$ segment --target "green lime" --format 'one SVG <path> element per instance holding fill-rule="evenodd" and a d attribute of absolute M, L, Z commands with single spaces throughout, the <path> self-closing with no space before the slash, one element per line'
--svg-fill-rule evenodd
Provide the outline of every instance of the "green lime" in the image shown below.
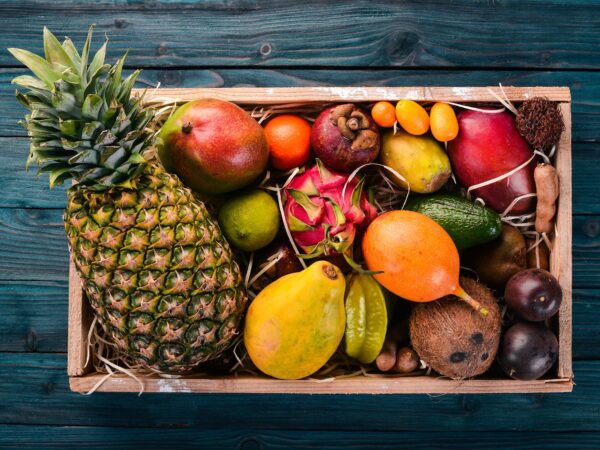
<path fill-rule="evenodd" d="M 251 252 L 266 246 L 276 237 L 279 227 L 279 212 L 277 203 L 269 194 L 261 190 L 255 189 L 237 194 L 225 202 L 219 213 L 219 222 L 223 232 L 231 245 L 245 251 Z"/>

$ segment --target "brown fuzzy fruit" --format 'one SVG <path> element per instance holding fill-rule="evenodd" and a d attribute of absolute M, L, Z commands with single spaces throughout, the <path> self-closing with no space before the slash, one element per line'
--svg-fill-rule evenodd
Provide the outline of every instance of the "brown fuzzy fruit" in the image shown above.
<path fill-rule="evenodd" d="M 462 379 L 476 376 L 485 372 L 494 360 L 499 346 L 501 326 L 501 315 L 496 300 L 489 289 L 472 279 L 461 276 L 460 283 L 468 294 L 490 310 L 485 318 L 467 304 L 452 296 L 447 296 L 437 301 L 419 304 L 413 309 L 410 320 L 410 334 L 412 347 L 426 364 L 440 374 L 455 379 Z"/>
<path fill-rule="evenodd" d="M 543 150 L 548 150 L 557 144 L 564 129 L 564 123 L 562 115 L 558 107 L 558 103 L 550 101 L 543 98 L 538 97 L 524 101 L 518 109 L 518 113 L 516 117 L 516 125 L 518 131 L 533 148 Z"/>
<path fill-rule="evenodd" d="M 495 240 L 479 246 L 467 249 L 462 255 L 461 263 L 474 270 L 485 284 L 497 289 L 503 289 L 507 281 L 516 273 L 527 268 L 527 261 L 526 244 L 524 236 L 515 228 L 503 222 L 501 236 Z"/>

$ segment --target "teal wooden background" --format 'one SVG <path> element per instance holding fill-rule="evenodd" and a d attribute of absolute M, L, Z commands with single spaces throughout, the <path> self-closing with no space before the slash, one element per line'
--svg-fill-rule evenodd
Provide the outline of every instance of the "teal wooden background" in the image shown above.
<path fill-rule="evenodd" d="M 455 448 L 600 448 L 600 201 L 597 184 L 600 160 L 600 3 L 592 1 L 439 1 L 387 2 L 228 0 L 90 0 L 75 2 L 63 0 L 0 0 L 0 447 L 164 448 L 213 447 L 264 448 L 324 447 Z M 16 124 L 24 111 L 17 105 L 10 79 L 23 72 L 4 48 L 11 46 L 41 52 L 41 28 L 47 24 L 58 36 L 69 35 L 81 46 L 86 28 L 95 21 L 97 43 L 107 34 L 111 59 L 130 48 L 128 68 L 143 67 L 142 82 L 150 86 L 160 81 L 163 87 L 226 86 L 401 85 L 570 85 L 573 97 L 574 305 L 574 364 L 576 387 L 572 394 L 536 395 L 357 396 L 227 395 L 132 395 L 98 394 L 87 397 L 69 392 L 66 373 L 67 247 L 61 223 L 65 189 L 47 190 L 45 179 L 38 182 L 23 170 L 28 146 L 23 130 Z"/>

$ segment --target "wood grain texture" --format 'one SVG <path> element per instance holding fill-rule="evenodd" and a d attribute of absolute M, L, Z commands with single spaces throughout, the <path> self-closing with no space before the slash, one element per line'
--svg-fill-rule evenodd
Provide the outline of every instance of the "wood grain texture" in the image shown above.
<path fill-rule="evenodd" d="M 569 103 L 561 103 L 559 107 L 565 124 L 565 130 L 560 137 L 554 162 L 559 179 L 559 195 L 555 220 L 556 233 L 553 239 L 552 251 L 550 255 L 550 271 L 556 276 L 562 289 L 562 301 L 558 315 L 558 337 L 559 345 L 558 376 L 562 378 L 572 378 L 572 370 L 572 263 L 572 162 L 571 139 L 571 111 Z"/>
<path fill-rule="evenodd" d="M 294 87 L 266 88 L 248 87 L 218 88 L 163 88 L 145 91 L 144 101 L 153 104 L 183 104 L 193 100 L 205 98 L 215 98 L 243 105 L 265 105 L 294 103 L 373 102 L 381 100 L 394 101 L 405 99 L 426 102 L 436 101 L 465 103 L 482 102 L 497 102 L 498 96 L 502 96 L 501 88 L 497 86 L 465 87 L 433 86 L 378 87 L 362 86 L 345 87 L 341 86 L 318 86 L 316 87 Z M 536 97 L 544 97 L 557 102 L 570 102 L 571 96 L 568 87 L 519 87 L 507 86 L 503 88 L 507 98 L 511 101 L 519 102 Z M 141 95 L 145 90 L 133 90 L 133 95 Z"/>
<path fill-rule="evenodd" d="M 373 70 L 311 70 L 285 69 L 271 70 L 255 68 L 251 70 L 221 69 L 148 69 L 143 71 L 138 86 L 143 87 L 154 87 L 160 82 L 161 86 L 169 88 L 216 87 L 257 86 L 262 87 L 316 86 L 447 86 L 478 86 L 502 84 L 506 86 L 569 86 L 572 94 L 573 124 L 573 140 L 578 141 L 600 141 L 600 112 L 597 106 L 600 102 L 600 79 L 595 72 L 579 71 L 558 72 L 546 71 L 542 72 L 498 70 L 438 70 L 430 71 L 410 69 L 397 69 L 381 71 Z M 25 130 L 18 124 L 26 110 L 18 105 L 14 97 L 15 86 L 10 84 L 10 80 L 27 72 L 21 69 L 0 69 L 0 136 L 25 136 Z"/>
<path fill-rule="evenodd" d="M 0 308 L 2 312 L 0 316 L 0 352 L 65 352 L 66 348 L 67 326 L 67 307 L 68 283 L 64 280 L 39 282 L 30 281 L 26 283 L 4 281 L 0 283 Z"/>
<path fill-rule="evenodd" d="M 275 380 L 270 378 L 249 376 L 219 377 L 192 376 L 176 379 L 167 379 L 156 376 L 143 378 L 144 392 L 153 393 L 207 393 L 252 394 L 384 394 L 479 394 L 546 393 L 571 392 L 573 388 L 571 367 L 565 363 L 566 368 L 558 365 L 563 374 L 559 379 L 554 378 L 545 380 L 519 381 L 504 378 L 500 379 L 479 379 L 460 381 L 448 380 L 430 376 L 408 377 L 359 377 L 328 381 L 302 380 Z M 140 383 L 128 376 L 115 375 L 102 383 L 98 389 L 99 392 L 131 393 L 140 391 Z M 69 379 L 71 391 L 86 394 L 104 378 L 104 374 L 91 374 L 83 376 L 73 376 Z"/>
<path fill-rule="evenodd" d="M 286 429 L 292 421 L 297 430 L 426 431 L 510 430 L 517 431 L 600 431 L 598 416 L 600 393 L 596 386 L 600 381 L 600 361 L 575 362 L 576 385 L 572 394 L 538 394 L 468 395 L 452 394 L 430 397 L 423 395 L 350 395 L 324 396 L 273 394 L 250 394 L 246 395 L 212 394 L 208 395 L 192 394 L 168 395 L 131 393 L 126 395 L 104 393 L 88 396 L 70 392 L 66 370 L 66 356 L 58 354 L 4 354 L 0 360 L 0 397 L 3 401 L 0 411 L 0 424 L 85 425 L 131 427 L 227 428 L 232 427 Z"/>
<path fill-rule="evenodd" d="M 68 294 L 67 279 L 58 282 L 50 281 L 37 282 L 31 281 L 0 282 L 0 306 L 2 310 L 0 317 L 0 352 L 67 352 L 67 328 Z M 573 356 L 575 360 L 600 359 L 600 335 L 597 331 L 597 325 L 600 321 L 600 289 L 577 289 L 573 289 Z"/>
<path fill-rule="evenodd" d="M 498 3 L 428 1 L 392 3 L 381 0 L 365 2 L 282 1 L 276 2 L 243 0 L 196 2 L 166 2 L 159 0 L 140 2 L 86 2 L 82 4 L 60 1 L 25 0 L 18 2 L 3 2 L 0 6 L 0 47 L 19 47 L 34 51 L 41 50 L 41 28 L 49 24 L 58 36 L 69 35 L 80 45 L 86 32 L 85 23 L 96 22 L 98 36 L 105 34 L 111 39 L 109 54 L 112 58 L 126 48 L 130 49 L 130 64 L 136 66 L 202 66 L 215 65 L 244 67 L 261 65 L 374 67 L 415 66 L 424 68 L 446 66 L 477 67 L 576 68 L 598 68 L 600 64 L 600 36 L 597 32 L 600 5 L 592 1 L 575 7 L 561 1 L 527 1 L 511 0 Z M 14 61 L 8 53 L 1 52 L 0 65 L 13 65 Z M 543 9 L 543 25 L 532 18 L 540 14 Z"/>
<path fill-rule="evenodd" d="M 229 448 L 252 449 L 295 449 L 318 448 L 324 450 L 387 449 L 407 448 L 413 450 L 429 450 L 433 448 L 453 450 L 479 450 L 483 448 L 490 450 L 521 449 L 561 449 L 568 450 L 579 449 L 597 450 L 600 434 L 596 432 L 577 433 L 517 432 L 512 431 L 494 432 L 409 432 L 328 431 L 270 430 L 236 429 L 196 429 L 77 427 L 64 427 L 5 425 L 0 427 L 0 444 L 5 448 L 18 448 L 22 450 L 42 448 L 81 448 L 83 441 L 87 450 L 122 449 L 140 449 L 171 450 L 175 448 L 200 448 L 204 450 Z"/>
<path fill-rule="evenodd" d="M 21 280 L 27 280 L 62 281 L 66 279 L 68 268 L 68 250 L 65 232 L 63 227 L 62 214 L 61 210 L 31 209 L 12 209 L 0 208 L 0 273 L 0 281 L 8 280 L 12 281 Z"/>
<path fill-rule="evenodd" d="M 68 317 L 68 366 L 67 371 L 69 376 L 82 376 L 86 371 L 88 348 L 88 335 L 92 321 L 93 313 L 89 304 L 83 296 L 82 283 L 80 278 L 77 273 L 73 260 L 70 258 L 69 267 L 69 304 Z"/>
<path fill-rule="evenodd" d="M 66 192 L 67 186 L 58 186 L 52 189 L 48 187 L 48 175 L 36 177 L 36 167 L 32 167 L 27 172 L 25 168 L 25 164 L 29 150 L 29 142 L 27 138 L 0 138 L 0 193 L 0 208 L 58 208 L 63 209 L 66 205 Z"/>
<path fill-rule="evenodd" d="M 66 204 L 66 186 L 59 186 L 49 190 L 47 174 L 36 179 L 34 167 L 27 173 L 24 167 L 24 163 L 27 157 L 29 144 L 26 138 L 0 138 L 0 193 L 0 208 L 56 208 L 63 209 Z M 573 143 L 573 214 L 600 214 L 600 204 L 597 200 L 597 175 L 600 171 L 600 143 Z"/>
<path fill-rule="evenodd" d="M 42 280 L 63 281 L 67 279 L 68 265 L 68 249 L 62 223 L 62 210 L 44 209 L 22 209 L 0 208 L 0 280 Z M 600 215 L 575 215 L 573 219 L 573 267 L 574 285 L 579 288 L 600 288 Z"/>

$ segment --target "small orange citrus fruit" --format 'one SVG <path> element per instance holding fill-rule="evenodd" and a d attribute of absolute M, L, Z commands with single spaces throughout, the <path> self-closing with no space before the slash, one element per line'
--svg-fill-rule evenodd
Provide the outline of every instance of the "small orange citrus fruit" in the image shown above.
<path fill-rule="evenodd" d="M 379 101 L 373 106 L 371 111 L 371 115 L 376 124 L 382 127 L 392 127 L 396 120 L 396 115 L 394 106 L 390 102 L 384 101 Z"/>
<path fill-rule="evenodd" d="M 458 123 L 456 115 L 450 104 L 438 102 L 434 104 L 430 111 L 430 125 L 433 136 L 440 142 L 447 142 L 453 140 L 458 135 Z"/>
<path fill-rule="evenodd" d="M 264 128 L 270 152 L 270 162 L 272 167 L 278 170 L 286 171 L 302 165 L 306 163 L 310 155 L 310 140 L 311 126 L 306 120 L 296 115 L 288 114 L 284 114 L 271 119 Z"/>
<path fill-rule="evenodd" d="M 420 135 L 424 134 L 429 130 L 430 120 L 428 113 L 421 105 L 411 100 L 404 99 L 399 101 L 396 106 L 396 116 L 398 121 L 404 130 L 409 133 L 415 135 Z"/>

